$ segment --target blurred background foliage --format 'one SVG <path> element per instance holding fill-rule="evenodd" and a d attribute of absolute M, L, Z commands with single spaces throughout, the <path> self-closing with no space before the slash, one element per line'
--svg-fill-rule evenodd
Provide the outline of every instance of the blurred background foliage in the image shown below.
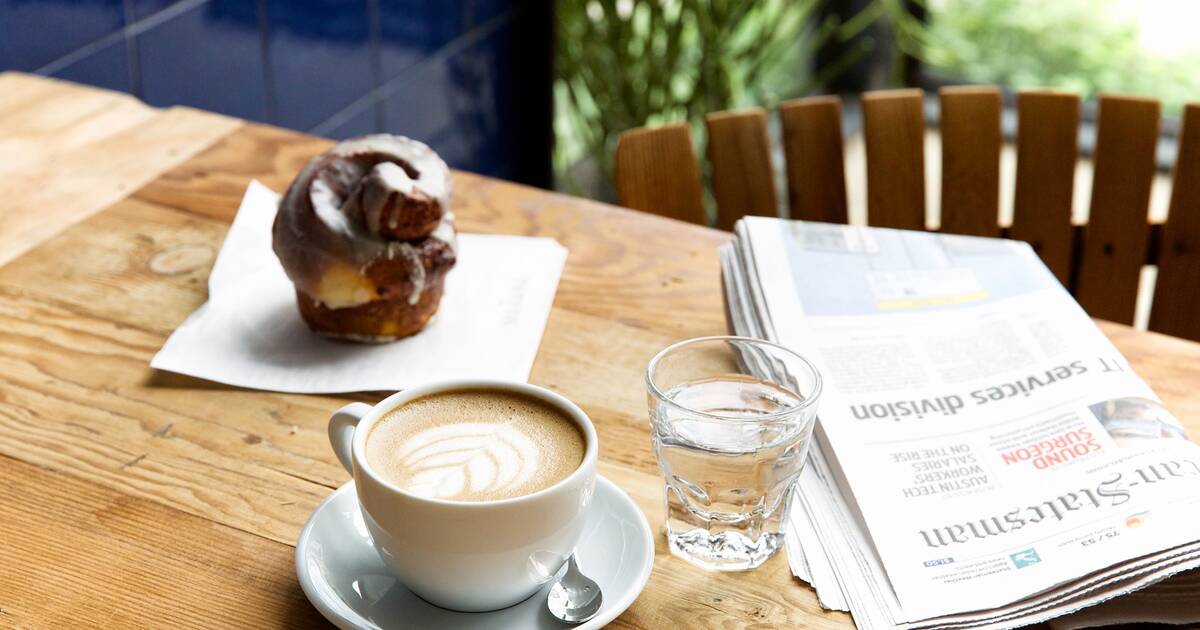
<path fill-rule="evenodd" d="M 1119 92 L 1154 97 L 1163 101 L 1165 115 L 1177 115 L 1183 103 L 1200 99 L 1200 51 L 1166 47 L 1150 29 L 1171 18 L 1190 24 L 1193 38 L 1200 39 L 1196 0 L 1177 2 L 1087 0 L 928 0 L 928 24 L 905 22 L 907 36 L 896 40 L 926 64 L 926 71 L 954 80 L 998 84 L 1011 88 L 1053 87 L 1080 93 L 1086 100 L 1101 92 Z M 1154 21 L 1138 22 L 1137 17 L 1147 17 Z"/>
<path fill-rule="evenodd" d="M 556 63 L 558 76 L 554 86 L 556 147 L 554 161 L 559 187 L 570 192 L 594 194 L 594 187 L 610 180 L 611 155 L 620 132 L 631 127 L 686 120 L 699 130 L 705 113 L 753 105 L 772 108 L 782 100 L 817 90 L 825 75 L 836 73 L 840 65 L 854 61 L 853 50 L 826 68 L 814 69 L 809 62 L 818 47 L 833 38 L 847 39 L 850 35 L 836 18 L 821 19 L 816 12 L 823 0 L 591 0 L 557 3 Z"/>
<path fill-rule="evenodd" d="M 1167 116 L 1177 115 L 1182 102 L 1200 100 L 1200 38 L 1193 33 L 1200 22 L 1200 0 L 572 0 L 556 4 L 555 171 L 560 190 L 611 200 L 611 156 L 619 133 L 632 127 L 684 120 L 693 126 L 698 154 L 703 155 L 703 114 L 754 105 L 772 110 L 783 100 L 814 93 L 915 85 L 928 87 L 949 83 L 994 83 L 1010 89 L 1049 87 L 1074 91 L 1089 99 L 1100 91 L 1137 94 L 1162 99 Z M 849 70 L 850 75 L 871 79 L 838 79 Z"/>

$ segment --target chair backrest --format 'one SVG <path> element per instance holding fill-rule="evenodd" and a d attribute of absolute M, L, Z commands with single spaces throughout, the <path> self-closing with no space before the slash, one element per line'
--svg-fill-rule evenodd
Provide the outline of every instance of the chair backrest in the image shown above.
<path fill-rule="evenodd" d="M 866 152 L 866 182 L 867 214 L 871 225 L 899 229 L 922 230 L 926 228 L 923 95 L 919 89 L 873 91 L 862 97 L 863 123 L 863 134 Z"/>
<path fill-rule="evenodd" d="M 699 170 L 693 148 L 690 129 L 686 124 L 680 123 L 650 129 L 644 128 L 627 131 L 620 136 L 614 155 L 614 174 L 619 202 L 626 207 L 695 223 L 706 224 Z"/>
<path fill-rule="evenodd" d="M 1001 236 L 999 219 L 1000 163 L 1002 143 L 1001 123 L 1002 101 L 1000 90 L 992 86 L 945 87 L 939 92 L 940 116 L 941 162 L 940 227 L 945 232 L 992 237 Z"/>
<path fill-rule="evenodd" d="M 1167 219 L 1157 243 L 1157 260 L 1158 272 L 1149 324 L 1149 329 L 1176 336 L 1200 339 L 1200 104 L 1191 104 L 1185 107 L 1180 128 L 1179 147 L 1173 176 L 1172 193 Z"/>
<path fill-rule="evenodd" d="M 844 168 L 841 100 L 834 96 L 815 96 L 784 102 L 778 110 L 786 165 L 789 216 L 796 219 L 837 223 L 848 223 L 847 193 Z"/>
<path fill-rule="evenodd" d="M 1016 178 L 1013 200 L 1013 218 L 1009 236 L 1029 243 L 1064 286 L 1070 287 L 1073 260 L 1074 229 L 1071 222 L 1075 175 L 1078 158 L 1077 142 L 1080 119 L 1080 100 L 1078 95 L 1044 91 L 1021 92 L 1017 98 L 1018 126 L 1016 140 Z"/>
<path fill-rule="evenodd" d="M 712 189 L 717 209 L 716 227 L 731 231 L 737 219 L 744 215 L 777 216 L 777 202 L 771 162 L 766 113 L 762 109 L 757 108 L 743 111 L 711 113 L 705 117 L 708 136 L 708 154 L 712 169 L 711 176 Z"/>
<path fill-rule="evenodd" d="M 1148 215 L 1151 189 L 1156 168 L 1155 153 L 1159 133 L 1160 107 L 1157 101 L 1127 97 L 1102 96 L 1099 100 L 1097 135 L 1093 160 L 1093 173 L 1089 215 L 1082 243 L 1082 257 L 1075 271 L 1074 293 L 1081 305 L 1093 316 L 1125 323 L 1133 322 L 1141 270 L 1147 259 Z"/>
<path fill-rule="evenodd" d="M 1107 94 L 1099 98 L 1088 219 L 1083 226 L 1071 221 L 1079 154 L 1080 102 L 1078 95 L 1044 90 L 1021 91 L 1016 97 L 1015 182 L 1011 226 L 1001 225 L 1002 96 L 998 87 L 964 86 L 940 89 L 940 227 L 943 232 L 1013 238 L 1030 242 L 1052 271 L 1092 316 L 1132 324 L 1143 266 L 1156 263 L 1158 271 L 1149 323 L 1149 329 L 1200 340 L 1200 103 L 1184 108 L 1167 222 L 1159 226 L 1148 219 L 1161 117 L 1157 100 Z M 865 92 L 862 102 L 866 184 L 866 220 L 869 225 L 926 230 L 925 101 L 920 89 Z M 835 96 L 796 99 L 780 105 L 779 116 L 790 218 L 846 223 L 848 212 L 841 101 Z M 615 169 L 619 202 L 629 207 L 705 224 L 701 181 L 688 126 L 676 125 L 625 132 L 618 144 Z M 757 109 L 710 114 L 706 120 L 717 226 L 727 230 L 745 214 L 775 215 L 778 211 L 765 111 Z"/>

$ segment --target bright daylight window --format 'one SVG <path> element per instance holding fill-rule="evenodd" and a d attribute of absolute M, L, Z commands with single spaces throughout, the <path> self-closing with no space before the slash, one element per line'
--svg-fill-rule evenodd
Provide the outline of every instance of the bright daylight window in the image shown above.
<path fill-rule="evenodd" d="M 1196 37 L 1196 25 L 1200 23 L 1200 2 L 1187 0 L 985 0 L 928 0 L 928 25 L 913 37 L 928 73 L 952 79 L 998 84 L 1011 88 L 1054 87 L 1078 92 L 1087 99 L 1100 92 L 1119 92 L 1161 99 L 1166 116 L 1176 116 L 1182 104 L 1200 97 L 1200 38 Z"/>

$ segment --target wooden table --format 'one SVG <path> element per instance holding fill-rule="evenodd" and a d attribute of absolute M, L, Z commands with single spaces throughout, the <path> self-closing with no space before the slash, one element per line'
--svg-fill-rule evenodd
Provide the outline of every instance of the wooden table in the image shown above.
<path fill-rule="evenodd" d="M 250 178 L 281 191 L 309 158 L 331 142 L 184 108 L 154 110 L 124 95 L 7 72 L 0 79 L 0 406 L 0 627 L 317 627 L 325 623 L 304 597 L 294 574 L 292 545 L 316 503 L 348 479 L 326 443 L 328 414 L 349 399 L 373 402 L 385 393 L 341 397 L 291 395 L 245 390 L 152 370 L 147 363 L 174 328 L 206 300 L 206 275 Z M 657 529 L 663 522 L 662 492 L 649 438 L 641 369 L 654 352 L 677 339 L 725 332 L 716 249 L 730 234 L 465 173 L 455 173 L 454 207 L 460 231 L 553 236 L 571 251 L 530 380 L 577 401 L 595 421 L 601 438 L 601 472 L 631 494 Z M 782 554 L 754 572 L 725 574 L 700 571 L 667 554 L 660 536 L 653 574 L 644 593 L 614 627 L 849 626 L 848 615 L 823 613 L 810 590 L 792 577 Z M 1103 329 L 1176 413 L 1200 436 L 1200 345 L 1105 323 Z"/>

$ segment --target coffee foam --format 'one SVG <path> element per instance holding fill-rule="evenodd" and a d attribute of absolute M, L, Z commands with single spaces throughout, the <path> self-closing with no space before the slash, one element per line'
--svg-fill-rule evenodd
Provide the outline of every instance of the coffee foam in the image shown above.
<path fill-rule="evenodd" d="M 434 498 L 469 501 L 495 500 L 526 495 L 550 486 L 570 475 L 582 463 L 585 439 L 573 421 L 560 410 L 540 400 L 520 394 L 495 390 L 469 390 L 440 393 L 414 400 L 388 412 L 367 435 L 365 453 L 368 466 L 387 481 L 415 495 Z"/>

